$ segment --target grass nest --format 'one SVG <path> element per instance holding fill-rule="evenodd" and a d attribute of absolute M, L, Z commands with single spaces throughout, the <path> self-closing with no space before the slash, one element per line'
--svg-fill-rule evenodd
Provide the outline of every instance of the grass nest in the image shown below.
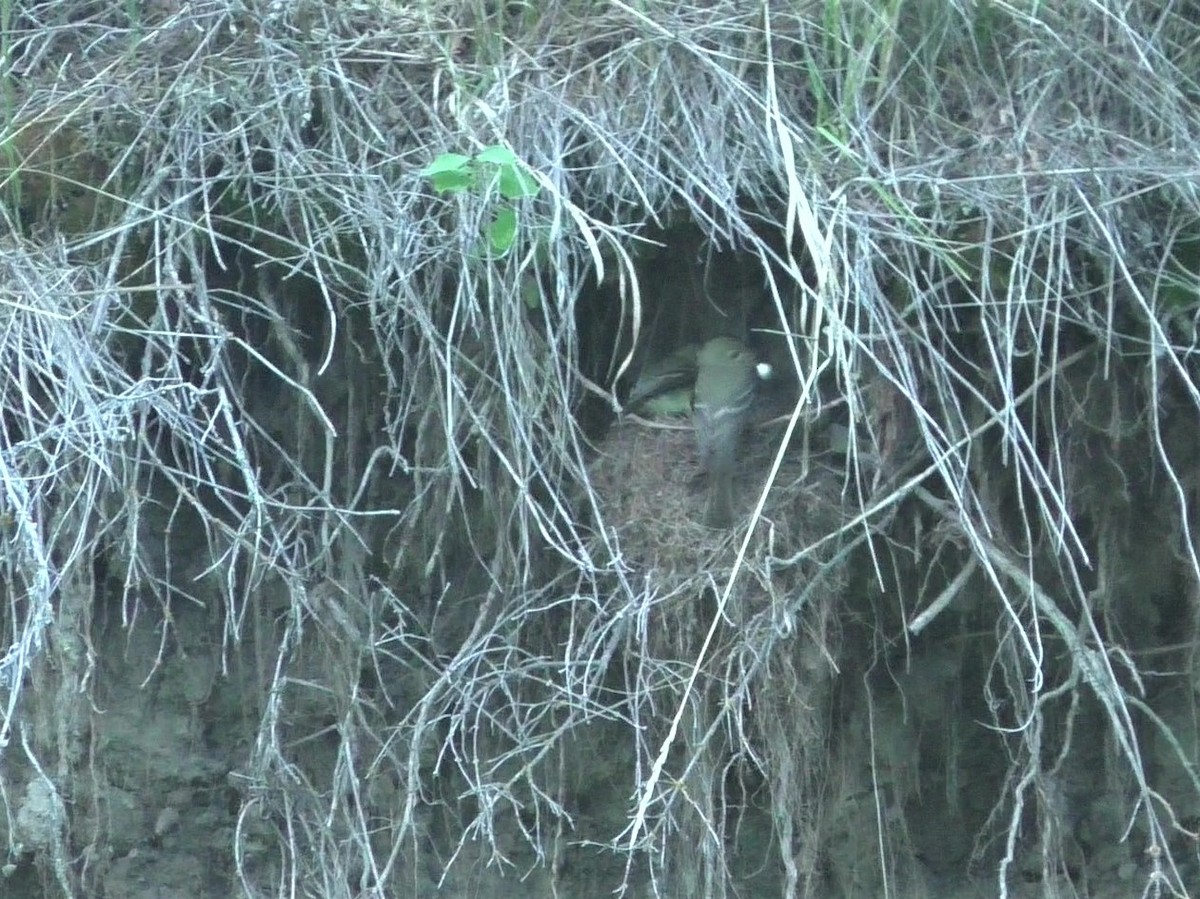
<path fill-rule="evenodd" d="M 611 428 L 587 471 L 601 504 L 606 525 L 615 535 L 621 560 L 659 591 L 696 595 L 712 588 L 720 592 L 733 577 L 743 613 L 794 592 L 794 587 L 836 556 L 843 542 L 835 538 L 852 514 L 842 492 L 844 470 L 832 452 L 820 457 L 789 449 L 775 465 L 781 430 L 764 425 L 746 442 L 735 481 L 735 525 L 725 529 L 711 528 L 704 520 L 707 491 L 706 477 L 699 464 L 691 422 L 682 417 L 650 422 L 633 416 Z"/>

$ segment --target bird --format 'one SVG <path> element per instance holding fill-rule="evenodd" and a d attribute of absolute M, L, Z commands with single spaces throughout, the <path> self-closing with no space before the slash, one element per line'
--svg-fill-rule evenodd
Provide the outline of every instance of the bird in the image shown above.
<path fill-rule="evenodd" d="M 631 390 L 625 406 L 633 412 L 645 412 L 655 416 L 677 412 L 686 414 L 691 406 L 691 396 L 697 373 L 697 358 L 700 348 L 697 343 L 688 343 L 679 347 L 667 355 L 649 362 L 644 366 Z"/>
<path fill-rule="evenodd" d="M 708 479 L 708 497 L 704 522 L 711 528 L 727 528 L 733 521 L 734 477 L 741 438 L 748 422 L 757 381 L 766 375 L 766 369 L 758 365 L 752 352 L 741 340 L 730 337 L 715 337 L 704 344 L 697 354 L 697 370 L 692 409 L 695 434 L 700 465 Z"/>

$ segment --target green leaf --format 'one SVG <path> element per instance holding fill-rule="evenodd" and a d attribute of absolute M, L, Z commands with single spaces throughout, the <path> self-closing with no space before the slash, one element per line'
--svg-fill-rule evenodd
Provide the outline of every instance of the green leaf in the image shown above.
<path fill-rule="evenodd" d="M 531 174 L 516 165 L 507 165 L 500 168 L 499 181 L 499 190 L 502 196 L 510 200 L 536 196 L 540 188 L 538 183 Z"/>
<path fill-rule="evenodd" d="M 469 188 L 473 182 L 473 167 L 471 159 L 461 154 L 448 153 L 440 155 L 421 171 L 421 175 L 428 178 L 438 193 L 459 192 Z"/>
<path fill-rule="evenodd" d="M 425 168 L 421 170 L 420 174 L 431 178 L 444 172 L 459 172 L 469 168 L 471 161 L 469 157 L 460 154 L 448 153 L 439 156 Z"/>
<path fill-rule="evenodd" d="M 515 210 L 506 207 L 498 210 L 488 229 L 488 240 L 493 251 L 500 255 L 507 253 L 515 243 L 517 228 L 517 218 Z"/>
<path fill-rule="evenodd" d="M 527 308 L 532 311 L 537 310 L 541 304 L 541 293 L 537 278 L 526 272 L 522 277 L 520 289 L 522 300 Z"/>
<path fill-rule="evenodd" d="M 500 166 L 514 166 L 518 164 L 518 159 L 512 151 L 505 147 L 497 145 L 493 145 L 486 148 L 475 156 L 478 162 L 491 163 Z"/>
<path fill-rule="evenodd" d="M 471 187 L 474 182 L 473 176 L 470 170 L 462 170 L 460 171 L 447 171 L 432 174 L 428 176 L 435 190 L 439 193 L 445 193 L 449 192 L 456 193 Z"/>

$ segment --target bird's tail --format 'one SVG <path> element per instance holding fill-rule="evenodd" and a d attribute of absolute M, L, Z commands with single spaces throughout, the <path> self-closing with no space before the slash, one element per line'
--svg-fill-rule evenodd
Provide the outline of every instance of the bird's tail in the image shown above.
<path fill-rule="evenodd" d="M 727 528 L 733 523 L 733 501 L 734 497 L 732 472 L 713 472 L 710 476 L 708 500 L 705 519 L 705 523 L 712 528 Z"/>

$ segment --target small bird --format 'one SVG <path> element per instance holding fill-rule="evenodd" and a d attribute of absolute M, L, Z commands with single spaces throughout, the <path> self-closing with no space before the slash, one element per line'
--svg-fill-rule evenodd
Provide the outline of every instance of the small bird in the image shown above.
<path fill-rule="evenodd" d="M 697 372 L 698 344 L 690 343 L 681 346 L 666 356 L 648 362 L 643 368 L 631 390 L 625 406 L 633 412 L 646 412 L 654 416 L 676 412 L 686 413 L 691 407 L 691 395 Z"/>
<path fill-rule="evenodd" d="M 719 337 L 708 341 L 700 350 L 697 357 L 697 373 L 693 403 L 693 420 L 700 463 L 708 478 L 709 493 L 705 521 L 711 528 L 726 528 L 733 522 L 733 483 L 740 441 L 748 421 L 757 380 L 767 374 L 765 367 L 759 366 L 749 348 L 740 339 Z"/>

